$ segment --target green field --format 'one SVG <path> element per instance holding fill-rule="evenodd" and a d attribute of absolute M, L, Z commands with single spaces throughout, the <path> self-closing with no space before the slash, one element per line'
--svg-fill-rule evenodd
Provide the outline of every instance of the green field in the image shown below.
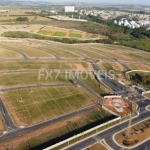
<path fill-rule="evenodd" d="M 49 35 L 53 32 L 45 30 L 44 30 L 40 30 L 38 33 L 45 35 Z"/>
<path fill-rule="evenodd" d="M 125 41 L 121 41 L 123 45 L 135 48 L 148 51 L 150 50 L 150 46 L 149 39 L 145 40 L 142 40 L 139 39 L 135 40 L 131 40 Z"/>
<path fill-rule="evenodd" d="M 60 116 L 70 112 L 72 112 L 87 106 L 92 105 L 93 105 L 93 101 L 95 101 L 90 95 L 80 88 L 70 87 L 56 87 L 58 88 L 52 87 L 54 88 L 45 88 L 22 90 L 14 91 L 3 93 L 2 98 L 12 117 L 14 121 L 17 125 L 23 125 L 28 126 L 41 122 Z"/>
<path fill-rule="evenodd" d="M 55 36 L 65 37 L 66 36 L 66 32 L 58 32 L 58 31 L 54 33 L 54 37 Z"/>
<path fill-rule="evenodd" d="M 82 34 L 76 33 L 71 33 L 70 32 L 69 37 L 80 38 L 82 37 Z"/>

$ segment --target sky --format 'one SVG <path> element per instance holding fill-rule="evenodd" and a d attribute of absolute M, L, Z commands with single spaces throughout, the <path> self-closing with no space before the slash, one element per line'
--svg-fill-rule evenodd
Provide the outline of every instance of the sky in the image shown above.
<path fill-rule="evenodd" d="M 97 3 L 110 3 L 113 4 L 111 3 L 118 4 L 137 4 L 146 5 L 150 5 L 150 0 L 44 0 L 42 1 L 55 2 L 82 2 Z M 41 1 L 39 0 L 33 0 L 36 1 Z"/>

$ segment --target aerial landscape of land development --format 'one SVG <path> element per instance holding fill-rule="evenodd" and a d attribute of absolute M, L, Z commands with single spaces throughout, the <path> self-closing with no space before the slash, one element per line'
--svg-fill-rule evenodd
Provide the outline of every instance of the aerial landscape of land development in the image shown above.
<path fill-rule="evenodd" d="M 0 150 L 150 150 L 150 3 L 148 0 L 138 1 L 133 0 L 132 2 L 128 0 L 124 2 L 118 0 L 100 1 L 84 0 L 64 1 L 58 0 L 54 1 L 50 0 L 45 1 L 31 0 L 6 0 L 0 2 Z"/>

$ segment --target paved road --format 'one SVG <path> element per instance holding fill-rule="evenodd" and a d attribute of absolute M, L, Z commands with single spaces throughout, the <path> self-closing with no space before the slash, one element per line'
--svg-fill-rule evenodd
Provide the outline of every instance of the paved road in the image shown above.
<path fill-rule="evenodd" d="M 92 96 L 96 99 L 98 100 L 98 102 L 100 105 L 101 106 L 103 102 L 103 99 L 99 96 L 91 89 L 87 86 L 76 76 L 74 70 L 73 72 L 74 76 L 73 74 L 75 80 L 76 80 L 79 85 L 84 89 Z"/>
<path fill-rule="evenodd" d="M 116 94 L 123 94 L 124 92 L 125 87 L 116 81 L 110 78 L 106 73 L 101 70 L 99 66 L 95 63 L 92 63 L 92 66 L 94 70 L 94 74 L 95 74 L 97 80 L 101 83 L 107 88 L 108 88 Z"/>
<path fill-rule="evenodd" d="M 0 110 L 2 114 L 6 124 L 7 128 L 8 131 L 13 129 L 17 128 L 14 124 L 9 114 L 9 113 L 6 108 L 1 98 L 0 99 Z"/>
<path fill-rule="evenodd" d="M 1 99 L 0 100 L 0 107 L 2 112 L 4 110 L 5 115 L 4 118 L 8 127 L 9 127 L 8 133 L 7 134 L 0 137 L 0 142 L 2 142 L 9 139 L 20 136 L 20 135 L 31 132 L 32 131 L 39 129 L 52 124 L 62 121 L 80 114 L 82 114 L 95 109 L 98 106 L 96 105 L 95 105 L 85 108 L 82 109 L 65 115 L 61 116 L 57 118 L 52 119 L 36 125 L 31 127 L 25 128 L 24 129 L 18 128 L 14 125 L 10 117 L 8 112 Z M 54 87 L 58 86 L 60 87 L 61 86 L 73 86 L 73 84 L 55 84 L 53 85 L 43 85 L 31 86 L 31 88 L 36 88 L 47 87 L 56 86 Z M 18 87 L 3 89 L 0 90 L 3 92 L 10 91 L 14 90 L 23 89 L 29 88 L 29 86 L 25 86 L 27 87 Z M 87 90 L 88 91 L 93 92 L 85 87 Z M 94 92 L 93 94 L 97 96 Z M 82 84 L 84 87 L 83 83 Z M 98 96 L 97 98 L 99 98 Z"/>
<path fill-rule="evenodd" d="M 78 143 L 79 144 L 75 144 L 75 145 L 65 149 L 70 150 L 79 150 L 84 149 L 90 146 L 91 145 L 92 145 L 103 139 L 105 139 L 108 145 L 115 150 L 119 150 L 122 149 L 122 148 L 115 144 L 112 138 L 115 133 L 120 131 L 121 130 L 126 129 L 126 128 L 128 125 L 128 121 L 124 123 L 122 123 L 112 128 L 98 134 L 83 141 Z M 150 114 L 150 112 L 145 110 L 144 108 L 148 105 L 150 104 L 150 101 L 148 100 L 143 101 L 145 102 L 138 101 L 140 102 L 137 102 L 138 105 L 142 107 L 140 114 L 138 117 L 132 120 L 132 124 L 138 123 L 138 122 L 143 120 L 149 118 Z M 145 144 L 145 143 L 133 149 L 134 150 L 144 150 L 140 148 L 142 147 L 143 148 Z M 147 146 L 149 146 L 149 142 L 150 141 L 146 142 Z"/>
<path fill-rule="evenodd" d="M 0 45 L 0 47 L 4 48 L 8 50 L 14 51 L 22 55 L 24 59 L 25 60 L 29 60 L 28 56 L 22 52 L 13 48 L 12 48 L 5 46 Z"/>
<path fill-rule="evenodd" d="M 53 57 L 54 55 L 57 60 L 61 60 L 61 58 L 55 53 L 49 50 L 43 48 L 43 50 L 53 55 Z M 41 50 L 39 47 L 38 50 Z"/>
<path fill-rule="evenodd" d="M 116 58 L 109 55 L 101 51 L 91 50 L 83 49 L 85 50 L 97 53 L 105 56 L 111 59 L 112 60 L 114 61 L 112 62 L 117 62 L 121 64 L 125 69 L 127 71 L 131 70 L 130 69 L 123 61 L 116 59 Z"/>

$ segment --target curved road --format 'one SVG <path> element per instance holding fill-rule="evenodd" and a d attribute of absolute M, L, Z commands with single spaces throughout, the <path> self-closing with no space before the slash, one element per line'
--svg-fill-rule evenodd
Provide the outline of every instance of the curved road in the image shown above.
<path fill-rule="evenodd" d="M 125 122 L 120 124 L 107 130 L 97 134 L 96 135 L 86 139 L 87 140 L 85 140 L 67 148 L 65 149 L 68 150 L 77 150 L 86 149 L 86 148 L 91 146 L 92 145 L 98 143 L 96 142 L 103 140 L 101 139 L 105 139 L 106 143 L 113 149 L 116 150 L 120 150 L 123 148 L 117 145 L 116 144 L 113 140 L 113 136 L 115 133 L 120 131 L 121 130 L 126 129 L 126 128 L 128 125 L 128 121 Z M 150 104 L 149 100 L 146 100 L 143 102 L 140 101 L 136 103 L 141 107 L 142 107 L 141 111 L 138 117 L 137 117 L 133 119 L 132 120 L 132 124 L 139 123 L 137 122 L 141 121 L 145 119 L 148 119 L 150 115 L 150 112 L 144 109 L 146 106 Z M 148 146 L 150 144 L 149 141 L 146 142 L 137 147 L 132 149 L 133 150 L 145 150 L 142 148 L 146 147 L 145 144 Z"/>

